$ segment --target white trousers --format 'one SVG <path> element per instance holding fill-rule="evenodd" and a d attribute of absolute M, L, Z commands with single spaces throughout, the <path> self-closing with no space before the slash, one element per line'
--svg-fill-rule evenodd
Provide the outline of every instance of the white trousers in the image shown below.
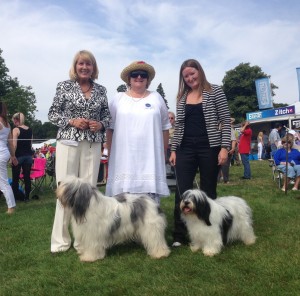
<path fill-rule="evenodd" d="M 258 143 L 258 159 L 261 159 L 262 158 L 262 154 L 263 148 L 262 143 Z"/>
<path fill-rule="evenodd" d="M 57 185 L 68 176 L 73 176 L 81 178 L 95 186 L 96 186 L 100 163 L 101 153 L 101 143 L 90 143 L 86 141 L 79 142 L 78 147 L 64 145 L 57 141 L 56 152 L 56 177 Z M 68 228 L 70 223 L 71 211 L 63 207 L 59 200 L 57 200 L 55 215 L 51 238 L 51 252 L 59 252 L 68 250 L 71 245 L 71 237 Z M 77 248 L 76 242 L 74 242 L 74 247 Z"/>
<path fill-rule="evenodd" d="M 13 192 L 11 187 L 8 182 L 7 163 L 10 157 L 10 154 L 8 150 L 5 150 L 1 149 L 0 154 L 0 189 L 3 193 L 4 196 L 6 200 L 7 206 L 8 208 L 12 208 L 16 206 L 16 204 Z"/>

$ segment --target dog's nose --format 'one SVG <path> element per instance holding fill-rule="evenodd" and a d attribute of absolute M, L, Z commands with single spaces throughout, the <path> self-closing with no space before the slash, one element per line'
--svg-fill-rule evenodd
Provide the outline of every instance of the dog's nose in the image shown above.
<path fill-rule="evenodd" d="M 188 205 L 189 203 L 189 201 L 184 201 L 184 205 Z"/>

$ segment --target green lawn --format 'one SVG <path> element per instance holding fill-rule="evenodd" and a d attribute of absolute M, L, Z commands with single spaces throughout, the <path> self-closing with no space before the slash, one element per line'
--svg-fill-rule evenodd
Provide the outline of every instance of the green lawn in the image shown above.
<path fill-rule="evenodd" d="M 221 254 L 212 258 L 204 257 L 201 252 L 192 254 L 188 246 L 174 249 L 169 257 L 161 260 L 154 260 L 148 257 L 144 249 L 135 243 L 130 243 L 112 248 L 104 260 L 93 263 L 81 263 L 73 248 L 65 253 L 50 255 L 50 238 L 55 207 L 55 193 L 46 187 L 38 199 L 25 204 L 18 201 L 16 213 L 10 216 L 5 214 L 6 204 L 3 195 L 0 200 L 0 295 L 139 295 L 291 295 L 300 295 L 300 198 L 300 192 L 289 192 L 286 196 L 272 180 L 271 170 L 266 161 L 253 161 L 251 165 L 253 178 L 249 180 L 239 180 L 244 168 L 235 166 L 230 169 L 231 180 L 229 184 L 218 186 L 218 196 L 237 195 L 247 200 L 253 210 L 255 232 L 258 238 L 256 244 L 248 247 L 238 242 L 226 247 Z M 168 225 L 166 236 L 168 243 L 172 243 L 173 214 L 174 192 L 170 197 L 162 200 L 162 208 L 167 217 Z"/>

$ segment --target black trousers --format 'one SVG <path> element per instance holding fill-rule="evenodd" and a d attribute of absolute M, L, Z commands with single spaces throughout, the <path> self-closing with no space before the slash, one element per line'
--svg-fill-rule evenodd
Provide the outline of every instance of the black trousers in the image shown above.
<path fill-rule="evenodd" d="M 185 242 L 187 231 L 185 226 L 181 219 L 180 204 L 182 194 L 187 190 L 193 188 L 193 184 L 198 168 L 200 173 L 200 189 L 205 192 L 210 198 L 215 199 L 217 196 L 216 190 L 217 186 L 217 180 L 220 167 L 218 164 L 218 155 L 220 151 L 220 147 L 206 147 L 195 138 L 189 138 L 184 141 L 176 153 L 176 167 L 177 185 L 175 197 L 174 218 L 174 230 L 173 235 L 174 241 Z"/>
<path fill-rule="evenodd" d="M 25 192 L 25 200 L 29 200 L 29 196 L 31 191 L 31 183 L 30 176 L 31 168 L 32 164 L 30 163 L 25 162 L 21 163 L 20 165 L 20 163 L 16 166 L 12 166 L 12 189 L 15 197 L 18 199 L 19 191 L 19 176 L 22 168 L 22 172 L 24 176 Z"/>

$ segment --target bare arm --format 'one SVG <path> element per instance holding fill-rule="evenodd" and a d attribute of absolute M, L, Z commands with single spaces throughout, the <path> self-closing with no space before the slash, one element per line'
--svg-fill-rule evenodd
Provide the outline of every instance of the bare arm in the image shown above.
<path fill-rule="evenodd" d="M 106 141 L 108 153 L 108 157 L 110 155 L 111 147 L 112 142 L 113 130 L 108 128 L 106 131 Z"/>
<path fill-rule="evenodd" d="M 15 156 L 15 151 L 16 149 L 13 144 L 13 137 L 11 131 L 8 136 L 8 146 L 11 157 L 11 162 L 15 167 L 18 163 L 17 158 Z"/>
<path fill-rule="evenodd" d="M 18 138 L 19 134 L 20 133 L 18 128 L 14 128 L 12 131 L 12 142 L 14 150 L 15 151 L 16 151 Z"/>

